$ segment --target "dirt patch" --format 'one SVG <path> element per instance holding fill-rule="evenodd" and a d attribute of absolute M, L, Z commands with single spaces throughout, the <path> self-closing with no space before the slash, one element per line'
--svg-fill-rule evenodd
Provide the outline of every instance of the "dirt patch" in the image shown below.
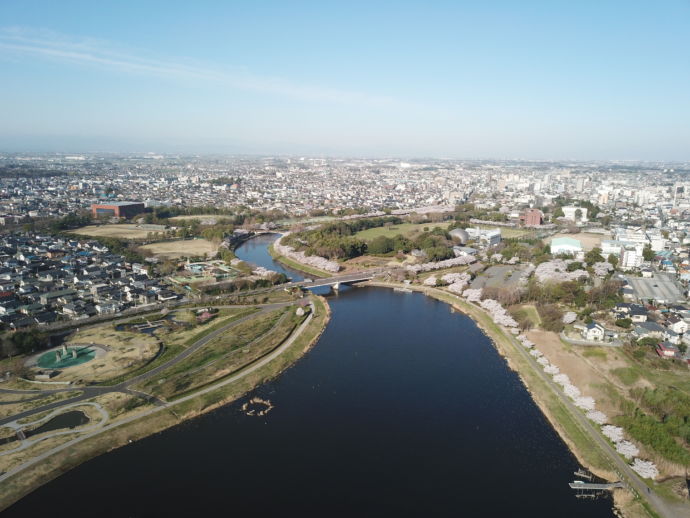
<path fill-rule="evenodd" d="M 146 239 L 151 231 L 134 224 L 112 224 L 110 225 L 91 225 L 80 228 L 73 231 L 76 234 L 94 237 L 109 237 L 127 239 Z"/>
<path fill-rule="evenodd" d="M 201 257 L 205 255 L 209 257 L 215 256 L 218 250 L 218 246 L 212 242 L 205 239 L 190 239 L 188 240 L 177 240 L 154 243 L 142 246 L 139 249 L 143 251 L 150 251 L 156 257 L 167 259 L 175 259 L 183 257 Z"/>
<path fill-rule="evenodd" d="M 601 241 L 610 239 L 611 235 L 608 233 L 604 234 L 590 233 L 582 233 L 571 234 L 559 233 L 553 236 L 551 240 L 564 237 L 572 238 L 580 241 L 584 250 L 589 251 L 596 247 L 601 247 Z"/>

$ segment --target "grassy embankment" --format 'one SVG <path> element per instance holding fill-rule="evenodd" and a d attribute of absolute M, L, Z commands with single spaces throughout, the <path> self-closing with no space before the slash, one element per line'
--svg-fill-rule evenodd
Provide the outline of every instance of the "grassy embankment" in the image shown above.
<path fill-rule="evenodd" d="M 99 385 L 116 385 L 136 376 L 143 374 L 170 360 L 207 335 L 236 320 L 255 312 L 257 308 L 237 308 L 239 309 L 221 310 L 216 318 L 204 324 L 201 324 L 184 331 L 170 331 L 159 334 L 162 344 L 162 351 L 150 361 L 136 369 L 100 382 Z"/>
<path fill-rule="evenodd" d="M 136 388 L 168 400 L 178 398 L 213 383 L 238 371 L 269 353 L 285 340 L 304 318 L 294 316 L 294 308 L 285 308 L 256 317 L 233 328 L 231 332 L 218 337 L 213 340 L 182 362 L 168 369 Z"/>
<path fill-rule="evenodd" d="M 551 423 L 581 462 L 603 476 L 609 476 L 611 472 L 611 466 L 607 457 L 580 427 L 568 410 L 553 391 L 548 387 L 518 350 L 516 346 L 500 327 L 496 325 L 484 311 L 450 293 L 438 289 L 409 285 L 410 289 L 424 293 L 429 296 L 447 303 L 455 307 L 472 318 L 492 340 L 501 354 L 506 358 L 511 368 L 517 372 L 531 393 L 535 401 Z M 369 284 L 387 287 L 400 286 L 395 283 L 373 282 Z"/>
<path fill-rule="evenodd" d="M 226 404 L 239 398 L 259 385 L 277 376 L 304 355 L 316 342 L 330 319 L 330 308 L 323 297 L 313 297 L 316 311 L 312 320 L 286 351 L 268 364 L 248 374 L 235 382 L 191 398 L 174 406 L 174 411 L 166 409 L 152 409 L 152 413 L 97 434 L 81 441 L 74 447 L 59 451 L 37 464 L 18 473 L 3 483 L 3 490 L 0 496 L 0 510 L 4 509 L 36 488 L 93 457 L 158 432 Z"/>
<path fill-rule="evenodd" d="M 311 275 L 315 277 L 330 277 L 334 275 L 333 273 L 322 270 L 306 265 L 304 265 L 282 255 L 275 251 L 272 243 L 268 248 L 269 254 L 277 261 L 282 263 L 288 267 Z"/>
<path fill-rule="evenodd" d="M 43 397 L 29 401 L 21 401 L 24 399 L 30 399 L 35 396 L 31 394 L 22 395 L 18 394 L 4 393 L 0 395 L 0 401 L 5 402 L 13 401 L 14 403 L 0 405 L 0 417 L 7 417 L 58 401 L 72 398 L 81 395 L 82 391 L 68 391 L 47 395 Z"/>
<path fill-rule="evenodd" d="M 582 427 L 554 391 L 540 376 L 536 368 L 528 362 L 519 349 L 519 345 L 498 326 L 491 319 L 482 309 L 471 304 L 450 293 L 438 289 L 414 285 L 405 286 L 447 303 L 471 317 L 477 324 L 491 339 L 499 351 L 506 359 L 510 367 L 517 372 L 535 402 L 581 464 L 607 480 L 616 480 L 620 478 L 608 456 Z M 614 490 L 614 500 L 618 510 L 626 517 L 657 516 L 644 499 L 636 498 L 625 490 Z M 674 495 L 661 483 L 657 483 L 655 489 L 668 498 Z M 398 283 L 390 283 L 373 281 L 370 285 L 386 287 L 403 286 Z"/>

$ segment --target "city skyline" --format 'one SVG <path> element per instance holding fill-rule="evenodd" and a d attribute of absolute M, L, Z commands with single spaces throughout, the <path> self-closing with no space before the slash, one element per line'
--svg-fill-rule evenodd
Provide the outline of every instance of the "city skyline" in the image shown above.
<path fill-rule="evenodd" d="M 589 2 L 575 6 L 538 4 L 490 6 L 435 4 L 431 9 L 418 4 L 325 6 L 309 3 L 219 6 L 208 3 L 194 9 L 183 4 L 121 4 L 110 9 L 74 2 L 64 7 L 34 1 L 34 9 L 10 1 L 0 6 L 0 59 L 6 74 L 0 89 L 6 104 L 1 116 L 0 151 L 211 153 L 579 160 L 685 161 L 688 154 L 690 104 L 683 89 L 690 77 L 682 55 L 690 38 L 685 28 L 689 6 L 683 2 L 655 5 L 611 3 L 601 7 Z"/>

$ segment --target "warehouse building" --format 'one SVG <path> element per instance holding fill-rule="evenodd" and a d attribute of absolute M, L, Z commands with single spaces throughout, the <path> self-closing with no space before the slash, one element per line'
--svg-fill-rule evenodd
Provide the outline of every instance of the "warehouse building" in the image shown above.
<path fill-rule="evenodd" d="M 114 203 L 98 204 L 92 204 L 91 207 L 92 214 L 94 218 L 111 217 L 116 217 L 129 219 L 144 212 L 145 207 L 144 203 L 138 202 L 112 202 Z"/>

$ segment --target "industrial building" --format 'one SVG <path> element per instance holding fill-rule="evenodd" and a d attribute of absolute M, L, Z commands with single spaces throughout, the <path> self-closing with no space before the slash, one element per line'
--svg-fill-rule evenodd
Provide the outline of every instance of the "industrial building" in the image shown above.
<path fill-rule="evenodd" d="M 632 290 L 632 297 L 637 301 L 641 303 L 646 303 L 650 301 L 656 304 L 669 304 L 682 303 L 686 301 L 682 288 L 676 280 L 674 276 L 664 273 L 658 273 L 652 278 L 643 278 L 631 276 L 626 277 L 627 284 Z M 624 294 L 629 291 L 624 288 Z"/>
<path fill-rule="evenodd" d="M 94 218 L 107 217 L 116 217 L 129 219 L 144 212 L 145 208 L 144 203 L 138 202 L 112 202 L 114 203 L 92 204 L 91 207 L 92 214 Z"/>
<path fill-rule="evenodd" d="M 556 255 L 565 254 L 575 256 L 583 252 L 583 248 L 580 241 L 569 237 L 561 237 L 552 239 L 550 246 L 551 255 Z"/>

